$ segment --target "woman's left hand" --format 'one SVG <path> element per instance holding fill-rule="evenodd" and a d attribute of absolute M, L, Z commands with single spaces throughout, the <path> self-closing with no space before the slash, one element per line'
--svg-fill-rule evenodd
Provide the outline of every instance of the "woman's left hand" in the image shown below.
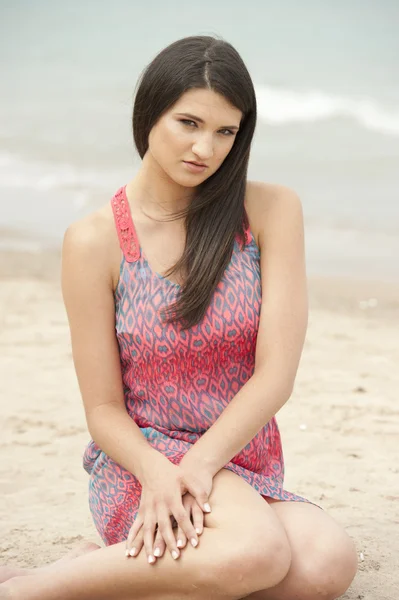
<path fill-rule="evenodd" d="M 211 512 L 211 506 L 207 506 L 208 510 L 204 510 L 197 500 L 194 494 L 199 494 L 200 489 L 210 497 L 213 481 L 213 476 L 212 472 L 192 455 L 188 452 L 180 462 L 179 467 L 184 472 L 184 485 L 182 502 L 199 536 L 204 532 L 205 522 L 204 512 Z M 161 533 L 157 529 L 154 541 L 154 557 L 161 558 L 164 554 L 166 545 Z M 183 531 L 177 525 L 176 520 L 172 517 L 172 528 L 175 533 L 178 547 L 182 550 L 187 544 L 187 539 Z M 139 554 L 143 546 L 143 531 L 141 528 L 135 537 L 136 557 Z"/>
<path fill-rule="evenodd" d="M 204 513 L 193 496 L 188 491 L 182 498 L 183 505 L 189 515 L 190 518 L 199 537 L 204 532 Z M 154 544 L 154 555 L 157 557 L 162 557 L 164 553 L 166 546 L 161 534 L 159 531 L 157 531 Z M 171 524 L 176 533 L 177 547 L 181 549 L 185 548 L 187 544 L 187 538 L 183 531 L 175 522 Z"/>
<path fill-rule="evenodd" d="M 184 495 L 187 491 L 196 499 L 203 512 L 211 512 L 211 507 L 205 500 L 210 497 L 213 484 L 213 477 L 214 475 L 209 468 L 200 459 L 196 459 L 190 449 L 183 457 L 179 464 L 179 468 L 182 473 L 182 477 L 183 487 L 182 492 Z"/>
<path fill-rule="evenodd" d="M 182 502 L 194 526 L 199 537 L 204 532 L 204 513 L 193 496 L 188 492 L 182 497 Z M 158 528 L 157 529 L 154 542 L 154 555 L 156 558 L 160 558 L 165 554 L 166 544 Z M 183 549 L 187 544 L 187 539 L 181 528 L 176 526 L 178 525 L 173 517 L 172 522 L 172 527 L 176 537 L 178 549 Z M 139 555 L 144 545 L 144 539 L 143 528 L 141 528 L 135 538 L 135 548 L 137 548 L 136 557 Z"/>
<path fill-rule="evenodd" d="M 210 470 L 188 451 L 178 465 L 183 472 L 183 478 L 184 484 L 182 502 L 196 530 L 198 537 L 203 533 L 205 524 L 205 518 L 204 514 L 211 511 L 211 507 L 208 505 L 206 510 L 198 502 L 197 498 L 201 495 L 201 490 L 210 498 L 213 482 L 213 476 Z M 172 526 L 176 535 L 177 545 L 179 549 L 185 548 L 187 544 L 187 538 L 182 530 L 173 518 Z M 159 529 L 156 533 L 154 544 L 154 555 L 159 558 L 163 556 L 166 546 Z"/>

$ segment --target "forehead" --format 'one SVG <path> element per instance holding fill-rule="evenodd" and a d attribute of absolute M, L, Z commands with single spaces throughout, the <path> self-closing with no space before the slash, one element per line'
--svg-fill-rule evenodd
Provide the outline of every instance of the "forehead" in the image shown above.
<path fill-rule="evenodd" d="M 171 110 L 174 112 L 187 112 L 206 120 L 228 121 L 231 125 L 235 124 L 239 126 L 242 115 L 242 112 L 234 106 L 223 96 L 209 89 L 193 89 L 184 93 L 174 105 Z"/>

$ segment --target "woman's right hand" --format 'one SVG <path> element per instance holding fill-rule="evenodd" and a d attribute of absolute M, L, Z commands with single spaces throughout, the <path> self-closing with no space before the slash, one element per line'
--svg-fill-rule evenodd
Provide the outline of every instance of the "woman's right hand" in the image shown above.
<path fill-rule="evenodd" d="M 142 491 L 139 510 L 128 536 L 126 546 L 126 555 L 137 556 L 140 549 L 135 546 L 136 535 L 142 530 L 142 538 L 149 563 L 153 565 L 156 561 L 154 554 L 154 540 L 156 528 L 158 525 L 157 540 L 160 534 L 173 558 L 178 559 L 180 552 L 172 527 L 171 516 L 175 520 L 180 530 L 195 548 L 198 544 L 198 535 L 195 528 L 190 519 L 190 515 L 183 502 L 183 496 L 187 491 L 182 470 L 161 454 L 157 452 L 151 455 L 151 461 L 147 462 L 143 470 L 143 474 L 140 480 L 142 487 Z M 194 494 L 199 507 L 208 501 L 209 490 L 199 490 Z"/>

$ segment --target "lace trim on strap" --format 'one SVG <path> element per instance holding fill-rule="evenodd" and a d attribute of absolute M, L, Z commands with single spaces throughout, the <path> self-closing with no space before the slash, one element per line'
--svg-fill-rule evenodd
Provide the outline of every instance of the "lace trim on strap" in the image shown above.
<path fill-rule="evenodd" d="M 126 196 L 125 187 L 123 185 L 115 194 L 111 201 L 117 232 L 121 248 L 125 257 L 128 262 L 136 262 L 140 257 L 140 248 L 130 210 L 130 207 Z M 250 225 L 245 231 L 245 243 L 246 245 L 250 244 L 252 239 Z"/>
<path fill-rule="evenodd" d="M 113 212 L 120 245 L 126 260 L 129 262 L 134 262 L 138 260 L 140 256 L 140 249 L 137 238 L 130 210 L 130 207 L 125 192 L 125 187 L 121 187 L 116 193 L 112 199 L 111 202 Z"/>

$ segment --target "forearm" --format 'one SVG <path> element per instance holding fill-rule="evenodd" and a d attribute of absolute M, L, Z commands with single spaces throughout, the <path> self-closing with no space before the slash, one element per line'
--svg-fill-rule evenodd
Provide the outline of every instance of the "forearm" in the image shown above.
<path fill-rule="evenodd" d="M 254 374 L 235 396 L 215 422 L 192 447 L 186 455 L 187 459 L 207 464 L 214 476 L 221 469 L 253 439 L 257 433 L 261 430 L 286 402 L 291 395 L 291 391 L 276 378 L 258 375 Z M 268 380 L 268 385 L 264 384 Z"/>
<path fill-rule="evenodd" d="M 125 409 L 118 404 L 114 403 L 108 403 L 96 407 L 87 417 L 88 428 L 93 440 L 101 449 L 116 462 L 133 474 L 142 482 L 145 471 L 145 466 L 157 452 L 148 442 L 133 419 L 128 414 Z"/>

